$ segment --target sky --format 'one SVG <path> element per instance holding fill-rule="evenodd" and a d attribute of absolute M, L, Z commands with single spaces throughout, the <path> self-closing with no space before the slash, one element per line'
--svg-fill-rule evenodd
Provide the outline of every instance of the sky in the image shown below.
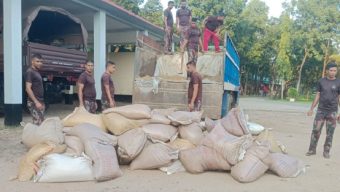
<path fill-rule="evenodd" d="M 269 17 L 279 17 L 282 11 L 282 5 L 281 7 L 282 3 L 286 0 L 260 0 L 266 3 L 269 8 Z M 167 4 L 169 0 L 161 0 L 162 6 L 163 4 L 164 10 L 167 6 Z"/>

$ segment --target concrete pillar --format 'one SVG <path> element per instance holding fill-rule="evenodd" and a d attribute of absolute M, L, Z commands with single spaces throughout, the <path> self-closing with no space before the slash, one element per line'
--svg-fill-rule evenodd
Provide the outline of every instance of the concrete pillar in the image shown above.
<path fill-rule="evenodd" d="M 106 58 L 106 13 L 103 11 L 97 11 L 99 12 L 95 13 L 94 20 L 94 76 L 96 83 L 97 101 L 99 100 L 100 102 L 101 98 L 101 77 L 104 72 L 105 72 Z"/>
<path fill-rule="evenodd" d="M 22 120 L 22 17 L 22 13 L 21 8 L 22 4 L 21 0 L 3 0 L 3 28 L 4 60 L 4 104 L 5 117 L 4 122 L 6 126 L 15 126 L 19 125 Z"/>

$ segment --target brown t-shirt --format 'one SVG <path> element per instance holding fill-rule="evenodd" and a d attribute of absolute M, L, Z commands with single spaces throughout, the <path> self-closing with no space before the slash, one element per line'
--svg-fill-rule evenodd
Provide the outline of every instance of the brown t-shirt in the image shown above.
<path fill-rule="evenodd" d="M 32 90 L 34 95 L 37 99 L 39 101 L 43 102 L 44 100 L 44 91 L 42 78 L 39 72 L 30 67 L 30 68 L 27 69 L 25 77 L 25 81 L 29 83 L 32 83 Z M 28 97 L 28 100 L 31 101 L 32 101 L 31 98 Z"/>
<path fill-rule="evenodd" d="M 189 85 L 188 94 L 188 103 L 190 103 L 193 96 L 194 86 L 196 84 L 198 84 L 198 91 L 197 96 L 195 100 L 195 104 L 196 103 L 199 101 L 203 102 L 202 101 L 202 78 L 200 74 L 197 72 L 195 72 L 191 74 Z"/>
<path fill-rule="evenodd" d="M 205 27 L 211 31 L 215 31 L 219 26 L 223 25 L 223 21 L 218 20 L 218 17 L 214 16 L 209 16 L 206 21 Z"/>
<path fill-rule="evenodd" d="M 110 74 L 105 72 L 102 76 L 101 79 L 102 98 L 102 100 L 104 100 L 109 101 L 109 100 L 106 93 L 104 85 L 109 85 L 109 87 L 111 95 L 112 100 L 114 101 L 114 94 L 115 90 L 113 81 Z"/>
<path fill-rule="evenodd" d="M 171 10 L 169 10 L 168 8 L 164 10 L 164 17 L 168 18 L 167 19 L 166 23 L 168 27 L 173 27 L 173 22 L 174 24 L 173 17 Z"/>
<path fill-rule="evenodd" d="M 333 112 L 337 112 L 338 110 L 339 99 L 340 91 L 340 81 L 339 79 L 331 80 L 326 77 L 319 80 L 317 86 L 317 92 L 320 92 L 320 98 L 318 108 L 319 111 L 332 113 Z"/>
<path fill-rule="evenodd" d="M 192 27 L 187 31 L 188 47 L 191 49 L 196 49 L 194 50 L 198 49 L 199 41 L 201 36 L 201 32 L 199 28 L 197 27 Z"/>
<path fill-rule="evenodd" d="M 176 13 L 176 17 L 180 18 L 179 19 L 179 25 L 182 26 L 189 26 L 190 24 L 191 11 L 187 8 L 182 8 L 178 9 Z"/>
<path fill-rule="evenodd" d="M 97 100 L 96 99 L 95 81 L 93 75 L 86 73 L 88 72 L 84 72 L 79 76 L 78 83 L 84 84 L 83 93 L 84 100 L 93 101 Z"/>

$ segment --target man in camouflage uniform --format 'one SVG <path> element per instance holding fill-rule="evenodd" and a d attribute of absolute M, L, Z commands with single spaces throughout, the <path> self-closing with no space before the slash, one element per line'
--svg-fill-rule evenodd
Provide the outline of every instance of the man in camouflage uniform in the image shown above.
<path fill-rule="evenodd" d="M 194 63 L 197 63 L 199 47 L 201 47 L 201 50 L 203 50 L 203 45 L 201 37 L 201 32 L 199 28 L 198 28 L 196 24 L 197 20 L 196 18 L 193 18 L 191 24 L 191 26 L 187 32 L 186 38 L 187 38 L 181 48 L 182 52 L 184 52 L 184 48 L 186 47 L 188 52 L 188 61 L 194 61 Z"/>
<path fill-rule="evenodd" d="M 78 94 L 79 102 L 80 106 L 84 106 L 87 111 L 91 113 L 96 113 L 97 107 L 96 99 L 95 80 L 93 76 L 93 73 L 94 65 L 92 61 L 87 61 L 85 65 L 85 71 L 79 76 L 78 83 Z"/>
<path fill-rule="evenodd" d="M 110 61 L 108 61 L 106 65 L 106 70 L 102 76 L 101 79 L 102 98 L 101 99 L 102 106 L 102 110 L 115 107 L 116 104 L 115 103 L 114 95 L 115 91 L 114 82 L 113 84 L 112 76 L 116 70 L 116 67 L 114 62 Z"/>
<path fill-rule="evenodd" d="M 180 34 L 180 44 L 182 48 L 187 36 L 187 32 L 190 27 L 191 22 L 192 18 L 191 12 L 192 11 L 187 8 L 187 2 L 184 0 L 182 0 L 180 4 L 180 8 L 177 10 L 176 14 L 176 18 L 177 30 Z"/>
<path fill-rule="evenodd" d="M 33 124 L 38 125 L 40 125 L 44 120 L 45 105 L 44 102 L 44 94 L 43 83 L 42 78 L 39 72 L 39 70 L 42 66 L 42 56 L 39 54 L 35 54 L 32 56 L 31 63 L 31 67 L 27 69 L 25 77 L 25 86 L 28 97 L 27 100 L 27 106 L 32 116 L 33 120 Z"/>
<path fill-rule="evenodd" d="M 333 137 L 336 126 L 337 118 L 338 120 L 337 114 L 339 101 L 340 89 L 340 79 L 336 79 L 337 69 L 337 64 L 331 63 L 326 66 L 327 72 L 327 76 L 319 80 L 317 86 L 317 93 L 315 97 L 314 101 L 311 107 L 310 111 L 308 111 L 308 116 L 311 116 L 315 107 L 319 103 L 317 111 L 313 125 L 313 130 L 311 135 L 311 139 L 310 143 L 309 150 L 306 154 L 308 156 L 316 154 L 316 150 L 317 146 L 321 133 L 323 127 L 326 121 L 326 134 L 327 134 L 324 146 L 324 150 L 323 155 L 326 158 L 330 158 L 330 151 L 332 144 Z"/>
<path fill-rule="evenodd" d="M 164 43 L 164 53 L 167 54 L 172 54 L 172 49 L 173 31 L 173 25 L 174 21 L 173 20 L 173 16 L 171 10 L 173 9 L 174 5 L 174 1 L 169 1 L 168 4 L 168 8 L 164 10 L 164 26 L 165 30 Z"/>

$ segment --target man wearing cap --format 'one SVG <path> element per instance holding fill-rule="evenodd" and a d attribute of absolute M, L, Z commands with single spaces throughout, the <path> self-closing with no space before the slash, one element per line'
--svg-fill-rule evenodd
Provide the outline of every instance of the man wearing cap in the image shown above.
<path fill-rule="evenodd" d="M 186 41 L 187 31 L 190 27 L 191 22 L 192 18 L 191 9 L 190 11 L 187 7 L 187 2 L 184 0 L 182 0 L 180 4 L 180 8 L 177 10 L 176 14 L 176 18 L 177 30 L 180 34 L 180 45 L 183 46 L 185 39 Z"/>
<path fill-rule="evenodd" d="M 204 21 L 204 23 L 205 29 L 204 27 L 203 49 L 205 52 L 208 51 L 208 45 L 210 40 L 212 39 L 215 47 L 215 52 L 219 52 L 221 51 L 219 45 L 219 43 L 220 39 L 218 33 L 219 35 L 220 26 L 224 25 L 223 24 L 224 16 L 220 15 L 221 16 L 211 16 L 207 17 Z"/>
<path fill-rule="evenodd" d="M 330 158 L 330 151 L 332 144 L 333 137 L 336 126 L 336 122 L 339 117 L 337 117 L 338 105 L 339 105 L 340 85 L 340 80 L 336 78 L 337 70 L 337 66 L 335 63 L 331 63 L 326 66 L 326 70 L 327 74 L 326 77 L 319 80 L 317 86 L 317 92 L 313 103 L 307 115 L 312 117 L 314 108 L 318 105 L 318 108 L 315 116 L 309 149 L 306 155 L 308 156 L 315 155 L 318 141 L 321 134 L 322 128 L 326 122 L 326 138 L 324 146 L 324 150 L 323 154 L 324 158 Z"/>
<path fill-rule="evenodd" d="M 194 63 L 197 63 L 199 47 L 201 47 L 201 51 L 203 48 L 203 46 L 201 36 L 201 32 L 196 23 L 198 19 L 194 18 L 193 18 L 191 23 L 191 27 L 188 30 L 186 35 L 186 39 L 182 47 L 181 48 L 181 52 L 184 52 L 184 48 L 187 47 L 188 53 L 188 60 L 190 61 L 194 61 Z"/>

